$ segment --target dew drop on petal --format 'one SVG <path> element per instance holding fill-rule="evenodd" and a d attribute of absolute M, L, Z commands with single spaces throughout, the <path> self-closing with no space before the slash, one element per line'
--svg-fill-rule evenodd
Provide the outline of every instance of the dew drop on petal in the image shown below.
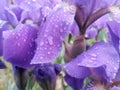
<path fill-rule="evenodd" d="M 53 45 L 53 37 L 52 36 L 48 36 L 48 41 L 50 45 Z"/>

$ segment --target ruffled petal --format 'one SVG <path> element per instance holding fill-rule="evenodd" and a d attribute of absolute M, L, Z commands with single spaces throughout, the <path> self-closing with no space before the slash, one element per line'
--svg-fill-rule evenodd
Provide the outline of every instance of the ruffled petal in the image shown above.
<path fill-rule="evenodd" d="M 119 50 L 119 43 L 120 35 L 119 37 L 120 33 L 120 25 L 119 27 L 120 23 L 118 23 L 115 21 L 111 21 L 107 23 L 109 31 L 110 37 L 109 38 L 109 42 L 113 44 L 117 51 L 119 52 L 120 48 Z"/>
<path fill-rule="evenodd" d="M 2 56 L 3 52 L 3 39 L 2 35 L 3 31 L 8 30 L 10 27 L 9 23 L 8 25 L 6 21 L 0 20 L 0 56 Z"/>
<path fill-rule="evenodd" d="M 83 83 L 84 79 L 80 79 L 69 76 L 71 75 L 66 74 L 64 78 L 68 85 L 70 86 L 75 90 L 81 90 L 83 86 Z"/>
<path fill-rule="evenodd" d="M 119 27 L 120 24 L 120 23 L 119 23 L 115 21 L 111 21 L 107 23 L 109 29 L 110 35 L 112 37 L 108 38 L 111 40 L 109 40 L 114 46 L 118 52 L 120 56 L 120 47 L 119 49 L 120 45 L 120 25 Z M 117 73 L 116 78 L 115 80 L 120 80 L 120 67 Z"/>
<path fill-rule="evenodd" d="M 35 40 L 37 36 L 37 30 L 32 27 L 25 25 L 20 25 L 18 26 L 17 26 L 15 30 L 4 31 L 3 34 L 4 41 L 3 42 L 3 55 L 5 59 L 13 64 L 13 65 L 25 68 L 31 66 L 29 65 L 31 60 L 32 59 L 35 52 L 36 47 L 35 42 Z"/>
<path fill-rule="evenodd" d="M 46 19 L 46 23 L 45 23 L 37 40 L 37 49 L 34 57 L 31 62 L 31 64 L 46 63 L 48 63 L 52 61 L 58 56 L 62 46 L 62 43 L 66 36 L 69 31 L 69 29 L 73 22 L 75 13 L 75 10 L 71 10 L 69 5 L 64 4 L 56 10 L 53 10 L 53 13 Z M 73 8 L 72 6 L 71 8 Z"/>
<path fill-rule="evenodd" d="M 8 7 L 9 0 L 1 0 L 0 3 L 0 19 L 2 20 L 6 20 L 7 19 L 5 13 L 4 9 L 5 11 L 5 7 Z"/>
<path fill-rule="evenodd" d="M 92 69 L 103 66 L 105 67 L 105 70 L 107 75 L 110 79 L 114 79 L 118 70 L 119 66 L 119 55 L 115 48 L 113 48 L 115 47 L 107 43 L 101 42 L 97 42 L 99 43 L 94 44 L 91 48 L 82 54 L 80 55 L 69 63 L 64 66 L 66 67 L 64 67 L 67 73 L 72 76 L 75 77 L 79 78 L 80 77 L 86 76 L 86 74 L 90 74 L 88 68 L 94 68 Z M 88 70 L 86 71 L 82 69 L 81 71 L 80 67 L 86 68 Z M 82 74 L 84 76 L 81 76 L 81 72 Z"/>
<path fill-rule="evenodd" d="M 54 65 L 50 64 L 40 64 L 39 66 L 38 64 L 34 70 L 34 73 L 38 82 L 40 83 L 43 81 L 41 80 L 45 80 L 48 81 L 46 80 L 51 81 L 54 83 L 56 82 L 56 70 L 55 72 L 56 67 Z M 59 67 L 59 66 L 58 65 L 58 67 Z"/>
<path fill-rule="evenodd" d="M 21 18 L 21 14 L 23 10 L 18 6 L 14 5 L 9 6 L 11 7 L 6 7 L 4 11 L 6 16 L 6 18 L 9 24 L 10 24 L 14 27 L 16 27 L 18 24 Z"/>

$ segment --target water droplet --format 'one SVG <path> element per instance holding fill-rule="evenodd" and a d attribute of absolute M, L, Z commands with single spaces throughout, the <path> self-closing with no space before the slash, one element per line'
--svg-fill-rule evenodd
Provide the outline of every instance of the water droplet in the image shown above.
<path fill-rule="evenodd" d="M 81 66 L 81 64 L 79 63 L 76 65 Z"/>
<path fill-rule="evenodd" d="M 114 67 L 115 72 L 117 69 L 117 67 Z"/>
<path fill-rule="evenodd" d="M 26 39 L 22 40 L 25 42 L 26 42 Z"/>
<path fill-rule="evenodd" d="M 44 42 L 40 42 L 40 46 L 43 46 L 44 44 Z"/>
<path fill-rule="evenodd" d="M 22 34 L 18 33 L 18 37 L 19 36 Z"/>
<path fill-rule="evenodd" d="M 51 46 L 50 49 L 51 50 L 52 50 Z"/>
<path fill-rule="evenodd" d="M 43 57 L 40 57 L 40 59 L 43 59 Z"/>
<path fill-rule="evenodd" d="M 94 61 L 90 60 L 88 61 L 91 63 Z"/>
<path fill-rule="evenodd" d="M 47 50 L 47 48 L 43 48 L 46 50 Z"/>
<path fill-rule="evenodd" d="M 15 35 L 15 33 L 11 33 L 14 35 Z"/>
<path fill-rule="evenodd" d="M 27 3 L 30 4 L 30 2 Z"/>
<path fill-rule="evenodd" d="M 95 47 L 95 49 L 98 49 L 98 47 Z"/>
<path fill-rule="evenodd" d="M 66 71 L 69 72 L 68 68 Z"/>
<path fill-rule="evenodd" d="M 95 60 L 97 59 L 92 57 L 91 60 Z"/>
<path fill-rule="evenodd" d="M 91 54 L 92 57 L 96 57 L 96 54 Z"/>
<path fill-rule="evenodd" d="M 62 29 L 67 30 L 67 28 L 65 27 Z"/>
<path fill-rule="evenodd" d="M 60 32 L 63 32 L 63 29 L 60 29 Z"/>
<path fill-rule="evenodd" d="M 18 46 L 20 46 L 20 43 L 17 43 Z"/>
<path fill-rule="evenodd" d="M 58 25 L 56 23 L 55 28 L 58 28 Z"/>
<path fill-rule="evenodd" d="M 53 45 L 53 37 L 52 36 L 48 36 L 48 41 L 50 45 Z"/>
<path fill-rule="evenodd" d="M 60 40 L 64 40 L 64 39 L 61 35 Z"/>
<path fill-rule="evenodd" d="M 50 54 L 50 52 L 47 53 Z"/>

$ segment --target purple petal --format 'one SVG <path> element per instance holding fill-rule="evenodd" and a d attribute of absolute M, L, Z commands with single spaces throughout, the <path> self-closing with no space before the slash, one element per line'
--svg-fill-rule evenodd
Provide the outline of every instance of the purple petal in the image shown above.
<path fill-rule="evenodd" d="M 40 64 L 39 66 L 38 64 L 34 70 L 34 73 L 37 81 L 40 83 L 44 82 L 42 81 L 47 81 L 51 83 L 54 83 L 55 85 L 56 79 L 56 74 L 55 70 L 54 65 L 50 64 Z"/>
<path fill-rule="evenodd" d="M 108 22 L 108 24 L 112 31 L 116 36 L 120 38 L 120 23 L 119 23 L 115 21 L 110 21 L 112 22 Z"/>
<path fill-rule="evenodd" d="M 74 22 L 71 27 L 70 29 L 72 30 L 70 30 L 72 35 L 76 36 L 79 32 L 79 29 L 77 24 L 74 20 Z"/>
<path fill-rule="evenodd" d="M 3 43 L 2 32 L 9 29 L 10 28 L 10 24 L 9 26 L 6 21 L 4 21 L 0 20 L 0 56 L 2 56 L 3 52 Z"/>
<path fill-rule="evenodd" d="M 112 38 L 109 38 L 112 43 L 115 47 L 116 49 L 119 53 L 120 56 L 120 47 L 119 49 L 120 43 L 119 44 L 120 38 L 120 25 L 119 27 L 120 24 L 120 23 L 119 23 L 115 21 L 112 21 L 107 23 L 108 25 L 109 30 L 111 37 Z M 120 80 L 120 67 L 117 73 L 116 78 L 115 80 Z"/>
<path fill-rule="evenodd" d="M 13 64 L 13 65 L 25 68 L 28 67 L 29 67 L 30 62 L 33 57 L 36 46 L 35 44 L 35 40 L 37 36 L 37 30 L 29 26 L 25 25 L 21 25 L 17 26 L 15 30 L 4 31 L 3 34 L 4 41 L 3 42 L 3 46 L 4 52 L 3 50 L 3 55 L 5 59 Z"/>
<path fill-rule="evenodd" d="M 91 38 L 89 39 L 94 38 L 97 36 L 99 30 L 105 28 L 106 26 L 106 24 L 109 20 L 110 22 L 110 16 L 107 14 L 103 16 L 97 20 L 91 25 L 89 26 L 86 32 L 87 38 Z"/>
<path fill-rule="evenodd" d="M 73 22 L 75 13 L 75 10 L 71 10 L 70 7 L 71 6 L 60 6 L 62 7 L 57 10 L 54 10 L 52 14 L 49 16 L 48 17 L 44 26 L 42 29 L 40 34 L 37 40 L 37 49 L 34 57 L 31 62 L 31 64 L 46 63 L 48 63 L 55 59 L 59 54 L 60 51 L 62 46 L 62 43 L 65 38 L 65 37 L 69 31 L 69 29 Z"/>
<path fill-rule="evenodd" d="M 29 11 L 23 11 L 21 15 L 21 20 L 19 21 L 23 23 L 27 20 L 32 20 L 33 23 L 41 24 L 40 23 L 42 19 L 41 10 L 33 10 Z"/>
<path fill-rule="evenodd" d="M 65 65 L 64 68 L 67 74 L 71 76 L 71 77 L 80 78 L 82 79 L 88 77 L 91 73 L 89 69 L 90 68 L 84 67 L 80 66 L 82 67 L 76 65 L 76 62 L 71 61 L 71 62 Z M 79 63 L 78 61 L 77 63 Z"/>
<path fill-rule="evenodd" d="M 10 1 L 6 0 L 1 0 L 0 3 L 0 19 L 5 20 L 6 20 L 6 17 L 4 9 L 5 11 L 5 7 L 9 6 L 8 5 L 8 2 Z"/>
<path fill-rule="evenodd" d="M 6 7 L 5 12 L 7 19 L 11 25 L 15 27 L 18 23 L 17 17 L 15 15 L 8 7 L 7 9 Z"/>
<path fill-rule="evenodd" d="M 99 43 L 94 44 L 91 48 L 82 54 L 80 55 L 69 63 L 64 66 L 66 67 L 64 67 L 67 73 L 72 76 L 74 77 L 78 77 L 77 78 L 81 77 L 80 73 L 81 73 L 83 74 L 81 75 L 85 75 L 83 73 L 87 74 L 86 73 L 90 74 L 88 73 L 89 71 L 90 70 L 86 71 L 86 72 L 78 68 L 82 67 L 84 68 L 85 66 L 87 70 L 87 67 L 91 68 L 95 68 L 103 66 L 105 66 L 105 70 L 108 77 L 111 79 L 115 78 L 117 72 L 119 67 L 119 55 L 116 50 L 112 45 L 105 43 L 101 42 L 97 42 Z"/>
<path fill-rule="evenodd" d="M 21 18 L 22 9 L 21 8 L 17 6 L 11 5 L 11 7 L 7 8 L 5 8 L 5 12 L 7 20 L 10 24 L 14 27 L 17 25 Z"/>
<path fill-rule="evenodd" d="M 54 67 L 56 75 L 57 75 L 61 72 L 62 68 L 61 65 L 57 64 L 54 64 Z"/>
<path fill-rule="evenodd" d="M 10 8 L 17 18 L 17 19 L 19 22 L 21 18 L 21 14 L 23 10 L 18 6 L 11 6 L 11 8 Z"/>
<path fill-rule="evenodd" d="M 69 76 L 67 73 L 66 76 L 64 78 L 68 85 L 70 86 L 75 90 L 81 90 L 81 89 L 83 86 L 83 81 L 85 80 L 76 78 Z"/>
<path fill-rule="evenodd" d="M 120 90 L 120 87 L 118 86 L 114 86 L 109 89 L 110 90 Z"/>
<path fill-rule="evenodd" d="M 109 41 L 113 44 L 117 51 L 119 52 L 119 42 L 120 36 L 119 38 L 120 32 L 120 25 L 119 27 L 120 23 L 118 23 L 114 21 L 111 21 L 107 23 L 109 31 L 108 35 L 110 33 Z"/>
<path fill-rule="evenodd" d="M 23 9 L 27 11 L 39 9 L 41 7 L 39 3 L 38 4 L 38 0 L 21 0 L 23 1 L 17 2 L 19 6 Z"/>
<path fill-rule="evenodd" d="M 86 37 L 90 39 L 93 38 L 95 38 L 96 37 L 98 33 L 98 29 L 96 27 L 92 26 L 88 28 L 86 32 Z"/>
<path fill-rule="evenodd" d="M 82 24 L 83 26 L 85 22 L 86 24 L 86 21 L 88 21 L 91 15 L 98 10 L 102 8 L 103 8 L 113 5 L 119 5 L 120 3 L 120 1 L 117 2 L 117 0 L 65 0 L 63 1 L 67 1 L 74 4 L 78 7 L 79 7 L 78 12 L 78 14 L 81 26 Z"/>

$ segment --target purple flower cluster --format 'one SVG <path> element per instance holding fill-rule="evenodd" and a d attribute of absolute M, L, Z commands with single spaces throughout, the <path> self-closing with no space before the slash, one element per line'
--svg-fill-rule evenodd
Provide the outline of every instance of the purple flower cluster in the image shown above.
<path fill-rule="evenodd" d="M 119 18 L 120 9 L 119 11 L 120 0 L 10 0 L 10 2 L 7 0 L 1 0 L 0 5 L 0 56 L 3 56 L 4 59 L 9 62 L 13 65 L 13 69 L 16 74 L 15 78 L 21 77 L 17 73 L 21 74 L 21 76 L 25 76 L 25 73 L 27 70 L 32 68 L 32 72 L 38 82 L 44 90 L 54 90 L 56 80 L 56 76 L 61 70 L 62 65 L 65 73 L 65 81 L 75 90 L 98 90 L 94 88 L 100 88 L 104 87 L 105 90 L 117 90 L 113 88 L 118 88 L 116 82 L 120 83 L 120 53 L 119 49 L 120 31 L 120 21 L 119 23 L 120 17 Z M 52 62 L 59 56 L 62 49 L 62 45 L 64 45 L 65 52 L 63 58 L 65 63 L 63 65 L 55 64 Z M 98 40 L 98 35 L 101 30 L 106 30 L 107 41 Z M 93 44 L 90 45 L 85 41 L 95 39 Z M 21 88 L 20 84 L 21 80 L 16 80 L 18 88 Z M 84 87 L 87 78 L 89 78 L 91 81 Z M 45 86 L 43 84 L 49 81 L 49 85 Z M 4 67 L 2 63 L 0 65 L 1 68 Z M 27 81 L 23 87 L 23 89 L 26 85 Z M 89 87 L 90 83 L 93 85 Z M 26 77 L 30 75 L 28 73 Z"/>

